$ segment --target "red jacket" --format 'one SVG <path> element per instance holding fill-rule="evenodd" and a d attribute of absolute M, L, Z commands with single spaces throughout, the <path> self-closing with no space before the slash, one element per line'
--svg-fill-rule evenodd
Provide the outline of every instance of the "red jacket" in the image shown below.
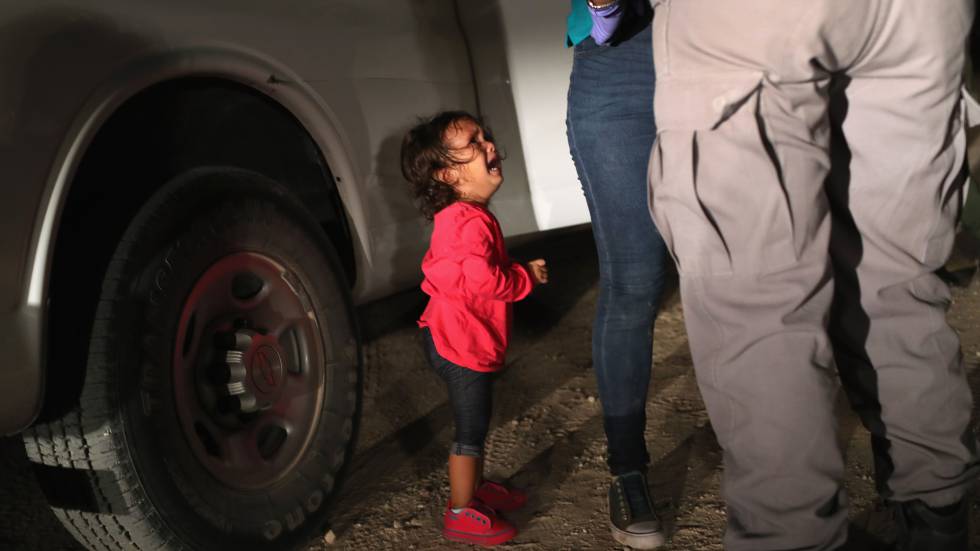
<path fill-rule="evenodd" d="M 424 277 L 421 288 L 431 298 L 418 323 L 430 329 L 437 352 L 451 362 L 478 371 L 496 371 L 503 367 L 512 321 L 512 302 L 523 299 L 530 293 L 534 285 L 531 275 L 523 265 L 510 260 L 505 250 L 503 237 L 497 220 L 485 207 L 479 204 L 457 201 L 436 213 L 429 249 L 422 262 Z"/>

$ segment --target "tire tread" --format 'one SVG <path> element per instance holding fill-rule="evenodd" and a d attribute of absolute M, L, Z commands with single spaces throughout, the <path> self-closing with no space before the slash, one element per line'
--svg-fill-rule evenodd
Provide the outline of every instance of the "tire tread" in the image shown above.
<path fill-rule="evenodd" d="M 115 396 L 116 377 L 122 361 L 118 356 L 116 343 L 126 337 L 115 332 L 122 311 L 127 307 L 127 286 L 131 285 L 133 266 L 142 242 L 135 237 L 162 220 L 161 212 L 180 208 L 179 194 L 171 191 L 154 198 L 134 220 L 119 244 L 107 268 L 91 328 L 84 385 L 76 407 L 60 418 L 36 425 L 23 433 L 29 460 L 41 465 L 72 470 L 84 478 L 91 489 L 97 512 L 52 506 L 57 517 L 71 534 L 88 549 L 111 551 L 122 549 L 145 551 L 163 549 L 181 551 L 191 549 L 166 523 L 143 489 L 128 449 L 123 431 L 115 428 L 123 426 Z M 278 207 L 253 200 L 240 209 L 223 209 L 207 226 L 207 231 L 217 233 L 227 224 L 243 225 L 271 242 L 271 228 L 265 218 Z M 290 228 L 292 254 L 303 254 L 297 243 L 310 240 L 299 227 Z M 341 450 L 332 458 L 331 467 L 338 471 L 344 462 Z M 352 415 L 356 407 L 354 403 L 345 405 L 345 415 Z M 351 376 L 359 381 L 356 373 Z"/>

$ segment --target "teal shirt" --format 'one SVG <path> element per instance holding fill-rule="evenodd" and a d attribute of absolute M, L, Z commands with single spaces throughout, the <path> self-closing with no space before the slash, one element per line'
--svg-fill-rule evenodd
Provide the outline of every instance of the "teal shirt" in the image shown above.
<path fill-rule="evenodd" d="M 592 21 L 586 0 L 570 0 L 571 8 L 567 21 L 567 26 L 566 45 L 571 46 L 576 45 L 590 35 L 592 28 Z"/>

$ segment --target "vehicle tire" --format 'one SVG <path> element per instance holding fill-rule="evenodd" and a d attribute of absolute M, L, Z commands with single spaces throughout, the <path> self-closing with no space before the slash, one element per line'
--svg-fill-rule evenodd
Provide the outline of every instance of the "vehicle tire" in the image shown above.
<path fill-rule="evenodd" d="M 224 167 L 197 169 L 178 178 L 156 193 L 132 220 L 107 269 L 91 335 L 84 385 L 78 405 L 64 417 L 35 426 L 24 434 L 25 447 L 57 517 L 82 544 L 92 550 L 141 549 L 292 549 L 304 545 L 324 524 L 324 504 L 352 450 L 359 398 L 360 351 L 348 288 L 337 255 L 313 217 L 283 187 L 255 173 Z"/>

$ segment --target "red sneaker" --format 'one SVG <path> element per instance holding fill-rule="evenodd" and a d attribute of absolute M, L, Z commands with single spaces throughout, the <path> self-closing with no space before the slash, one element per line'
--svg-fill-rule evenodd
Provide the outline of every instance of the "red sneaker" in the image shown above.
<path fill-rule="evenodd" d="M 474 497 L 485 504 L 496 510 L 505 512 L 512 511 L 522 508 L 527 502 L 527 495 L 524 491 L 513 488 L 509 488 L 499 483 L 493 482 L 488 480 L 484 480 L 475 492 Z"/>
<path fill-rule="evenodd" d="M 486 546 L 491 546 L 506 542 L 516 536 L 517 532 L 514 526 L 500 516 L 487 506 L 473 499 L 467 507 L 461 509 L 459 513 L 454 513 L 451 508 L 447 507 L 444 516 L 443 536 L 450 540 Z"/>

